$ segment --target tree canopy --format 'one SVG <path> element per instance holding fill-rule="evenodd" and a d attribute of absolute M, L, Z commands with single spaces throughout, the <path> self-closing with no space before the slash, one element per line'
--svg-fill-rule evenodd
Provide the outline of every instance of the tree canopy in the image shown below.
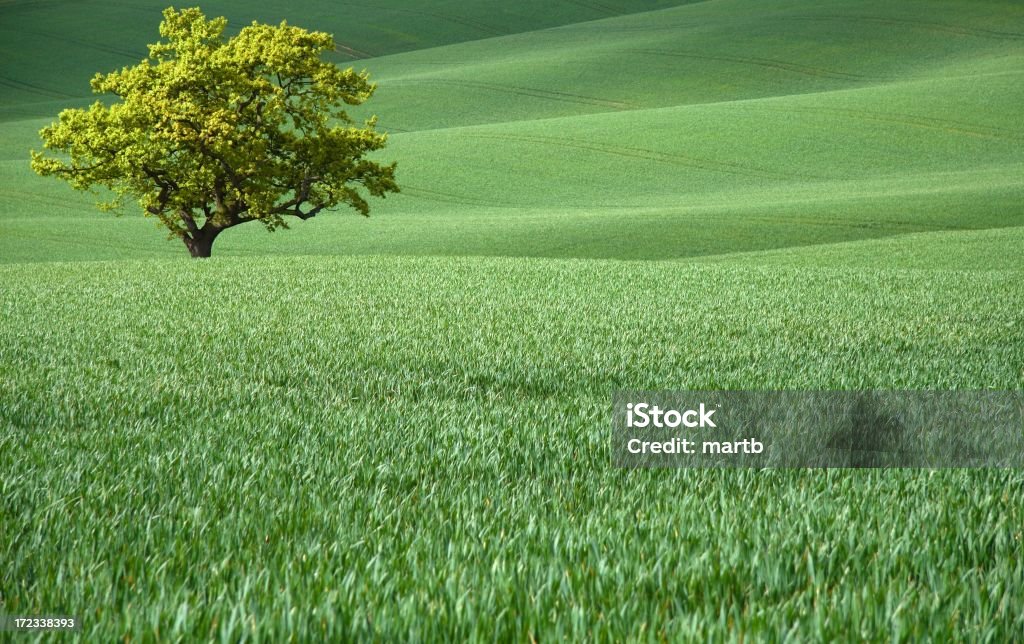
<path fill-rule="evenodd" d="M 60 177 L 79 190 L 108 189 L 100 208 L 116 210 L 128 199 L 136 199 L 146 215 L 155 217 L 197 257 L 209 257 L 214 239 L 223 229 L 256 220 L 270 230 L 287 227 L 287 218 L 309 219 L 324 210 L 345 204 L 368 216 L 367 194 L 378 198 L 397 191 L 394 162 L 387 166 L 365 156 L 384 147 L 387 135 L 375 131 L 376 116 L 357 127 L 343 106 L 358 105 L 370 98 L 375 88 L 366 73 L 337 67 L 321 57 L 335 48 L 333 36 L 281 23 L 277 26 L 252 23 L 230 39 L 225 37 L 226 18 L 207 19 L 198 8 L 178 10 L 167 8 L 160 26 L 161 41 L 149 46 L 149 57 L 137 65 L 92 78 L 92 91 L 117 97 L 108 105 L 98 100 L 86 109 L 62 110 L 57 121 L 39 132 L 46 149 L 59 153 L 53 157 L 33 150 L 31 166 L 39 175 Z"/>

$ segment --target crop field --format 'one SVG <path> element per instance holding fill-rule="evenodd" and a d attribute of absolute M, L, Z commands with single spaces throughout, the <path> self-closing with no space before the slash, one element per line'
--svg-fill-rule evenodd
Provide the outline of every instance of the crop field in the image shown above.
<path fill-rule="evenodd" d="M 298 3 L 219 2 L 202 5 L 208 15 L 227 15 L 232 31 L 254 20 L 291 23 L 336 34 L 336 63 L 369 70 L 379 89 L 357 116 L 379 115 L 402 192 L 374 205 L 370 218 L 332 212 L 269 235 L 254 223 L 222 234 L 209 261 L 190 260 L 183 245 L 131 210 L 118 218 L 93 208 L 94 197 L 32 174 L 27 156 L 61 108 L 89 104 L 89 77 L 140 60 L 156 32 L 163 3 L 0 0 L 0 615 L 76 614 L 85 641 L 298 640 L 460 641 L 833 639 L 1010 641 L 1024 637 L 1024 473 L 1016 470 L 628 470 L 612 466 L 609 433 L 613 389 L 1022 389 L 1024 379 L 1024 4 L 981 1 L 599 1 Z"/>

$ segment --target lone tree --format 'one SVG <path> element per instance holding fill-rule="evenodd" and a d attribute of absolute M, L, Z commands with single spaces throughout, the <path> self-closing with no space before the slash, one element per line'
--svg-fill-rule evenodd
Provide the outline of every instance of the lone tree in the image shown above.
<path fill-rule="evenodd" d="M 320 57 L 336 47 L 331 35 L 282 24 L 275 26 L 252 23 L 233 38 L 224 38 L 226 18 L 207 19 L 197 7 L 178 11 L 165 9 L 159 33 L 165 40 L 149 46 L 149 57 L 137 65 L 91 79 L 93 92 L 113 94 L 118 99 L 108 106 L 98 101 L 87 109 L 62 110 L 58 121 L 40 131 L 45 148 L 62 153 L 53 158 L 33 150 L 31 166 L 37 174 L 58 176 L 79 190 L 109 189 L 110 198 L 97 205 L 106 210 L 118 209 L 129 196 L 185 244 L 193 257 L 210 257 L 213 242 L 224 229 L 257 220 L 269 230 L 287 228 L 286 217 L 309 218 L 343 203 L 368 216 L 369 206 L 359 188 L 376 197 L 399 191 L 394 179 L 395 164 L 385 165 L 364 158 L 367 153 L 384 148 L 387 136 L 375 131 L 375 117 L 356 128 L 342 105 L 361 105 L 375 91 L 366 74 L 338 68 Z"/>

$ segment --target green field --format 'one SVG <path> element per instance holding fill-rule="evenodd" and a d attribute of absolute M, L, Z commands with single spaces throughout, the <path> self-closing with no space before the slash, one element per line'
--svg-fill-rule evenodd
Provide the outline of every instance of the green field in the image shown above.
<path fill-rule="evenodd" d="M 1011 641 L 1024 635 L 1024 473 L 1012 470 L 622 470 L 611 466 L 610 409 L 613 389 L 1022 389 L 1024 377 L 1024 4 L 986 1 L 812 2 L 590 0 L 499 4 L 482 0 L 360 3 L 210 3 L 205 13 L 230 17 L 232 31 L 254 19 L 332 31 L 343 45 L 336 62 L 370 70 L 379 90 L 359 113 L 376 113 L 392 138 L 380 158 L 397 161 L 401 193 L 376 204 L 370 218 L 337 211 L 271 234 L 252 224 L 221 235 L 211 260 L 196 262 L 151 219 L 99 213 L 92 197 L 31 173 L 27 154 L 61 107 L 87 105 L 89 77 L 139 60 L 156 36 L 161 2 L 0 1 L 0 614 L 76 614 L 85 640 L 532 640 L 907 639 Z"/>

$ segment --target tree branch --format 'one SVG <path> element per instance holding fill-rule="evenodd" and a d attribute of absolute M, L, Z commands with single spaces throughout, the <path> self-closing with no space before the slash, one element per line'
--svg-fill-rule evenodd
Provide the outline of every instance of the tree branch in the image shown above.
<path fill-rule="evenodd" d="M 323 180 L 321 176 L 307 176 L 302 179 L 298 188 L 295 192 L 295 196 L 291 199 L 276 206 L 271 212 L 271 214 L 278 214 L 298 217 L 299 219 L 306 220 L 316 216 L 322 210 L 327 206 L 323 204 L 318 205 L 305 212 L 301 211 L 301 206 L 309 201 L 309 193 L 313 183 Z"/>
<path fill-rule="evenodd" d="M 157 197 L 158 206 L 150 206 L 146 209 L 150 214 L 157 215 L 161 215 L 165 210 L 170 199 L 171 193 L 178 189 L 178 184 L 174 181 L 166 177 L 166 173 L 159 170 L 154 170 L 144 165 L 141 166 L 144 173 L 160 187 L 160 192 Z"/>
<path fill-rule="evenodd" d="M 178 211 L 179 216 L 185 224 L 187 229 L 192 233 L 195 234 L 199 229 L 191 213 L 183 208 Z"/>

